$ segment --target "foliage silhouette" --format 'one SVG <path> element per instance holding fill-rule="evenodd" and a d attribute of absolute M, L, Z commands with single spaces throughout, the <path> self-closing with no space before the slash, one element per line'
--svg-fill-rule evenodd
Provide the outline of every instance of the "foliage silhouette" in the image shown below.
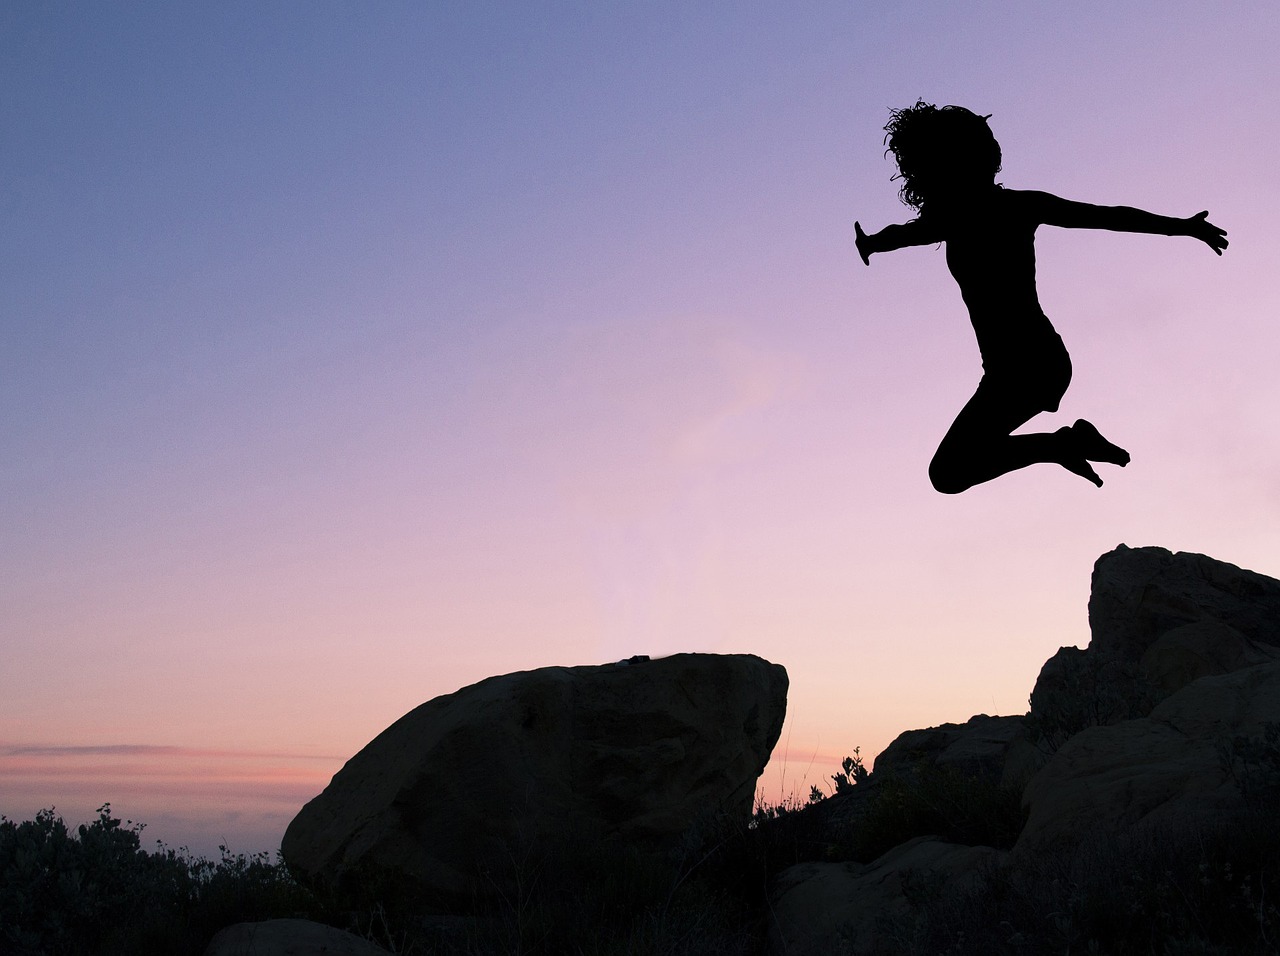
<path fill-rule="evenodd" d="M 982 778 L 931 765 L 893 776 L 866 774 L 856 749 L 833 777 L 835 792 L 807 804 L 795 796 L 777 805 L 758 804 L 752 822 L 698 835 L 673 871 L 604 846 L 573 869 L 531 874 L 523 898 L 482 902 L 466 914 L 433 914 L 372 873 L 356 892 L 332 893 L 295 883 L 283 865 L 262 855 L 232 855 L 224 846 L 217 862 L 158 846 L 152 853 L 141 849 L 142 825 L 118 820 L 104 804 L 96 821 L 72 831 L 51 808 L 20 824 L 0 817 L 0 954 L 200 954 L 216 931 L 231 923 L 298 916 L 346 929 L 395 953 L 446 956 L 663 954 L 667 956 L 753 956 L 765 950 L 771 879 L 803 860 L 870 862 L 887 850 L 924 834 L 967 845 L 1012 847 L 1025 818 L 1017 794 Z M 991 867 L 961 891 L 925 877 L 904 887 L 911 916 L 882 930 L 884 953 L 1004 954 L 1102 952 L 1114 954 L 1271 953 L 1280 934 L 1280 783 L 1280 728 L 1268 724 L 1259 735 L 1224 740 L 1220 757 L 1250 801 L 1247 812 L 1208 826 L 1138 830 L 1117 840 L 1088 839 L 1012 866 Z M 864 807 L 851 826 L 834 826 L 832 811 L 855 800 Z"/>
<path fill-rule="evenodd" d="M 0 952 L 104 956 L 156 952 L 177 954 L 202 952 L 212 934 L 229 923 L 292 914 L 310 904 L 309 895 L 290 878 L 282 865 L 268 863 L 266 854 L 234 855 L 224 846 L 218 863 L 158 844 L 156 852 L 143 851 L 140 836 L 145 826 L 113 817 L 109 803 L 102 805 L 95 821 L 72 832 L 52 807 L 38 812 L 35 819 L 19 823 L 0 817 Z"/>

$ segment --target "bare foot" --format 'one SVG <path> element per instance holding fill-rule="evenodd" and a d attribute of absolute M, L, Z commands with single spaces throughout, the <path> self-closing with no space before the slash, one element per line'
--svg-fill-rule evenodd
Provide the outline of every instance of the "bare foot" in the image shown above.
<path fill-rule="evenodd" d="M 1081 458 L 1069 458 L 1061 462 L 1062 466 L 1071 472 L 1081 476 L 1089 480 L 1099 487 L 1102 487 L 1103 481 L 1086 459 Z"/>
<path fill-rule="evenodd" d="M 1070 429 L 1078 453 L 1082 454 L 1087 461 L 1098 461 L 1111 463 L 1122 467 L 1128 464 L 1131 456 L 1126 450 L 1112 443 L 1102 436 L 1095 426 L 1086 420 L 1080 419 Z"/>
<path fill-rule="evenodd" d="M 1087 479 L 1099 487 L 1103 486 L 1103 481 L 1090 464 L 1086 452 L 1087 440 L 1082 441 L 1080 436 L 1073 427 L 1064 427 L 1056 430 L 1055 435 L 1061 438 L 1062 451 L 1056 461 L 1069 471 Z"/>

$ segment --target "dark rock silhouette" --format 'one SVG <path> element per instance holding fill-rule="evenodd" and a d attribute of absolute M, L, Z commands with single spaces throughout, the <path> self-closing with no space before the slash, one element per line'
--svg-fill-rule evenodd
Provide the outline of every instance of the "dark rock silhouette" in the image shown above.
<path fill-rule="evenodd" d="M 902 201 L 920 213 L 916 219 L 867 235 L 855 221 L 857 251 L 866 265 L 871 255 L 913 246 L 945 243 L 947 265 L 960 288 L 982 355 L 984 373 L 976 391 L 945 435 L 929 467 L 929 478 L 938 492 L 956 493 L 1033 463 L 1055 463 L 1101 486 L 1102 482 L 1092 463 L 1128 464 L 1129 453 L 1105 438 L 1085 419 L 1050 433 L 1011 434 L 1040 413 L 1057 411 L 1071 379 L 1072 365 L 1062 340 L 1043 311 L 1036 291 L 1034 236 L 1039 225 L 1187 236 L 1201 240 L 1220 256 L 1228 244 L 1225 231 L 1207 221 L 1207 211 L 1184 219 L 1157 215 L 1130 207 L 1105 207 L 1066 200 L 1044 192 L 1006 189 L 994 181 L 1002 162 L 1001 150 L 985 118 L 959 106 L 938 107 L 921 101 L 909 108 L 893 111 L 884 139 L 898 166 Z"/>
<path fill-rule="evenodd" d="M 1223 748 L 1236 739 L 1262 738 L 1268 724 L 1280 721 L 1280 661 L 1247 666 L 1240 670 L 1196 679 L 1157 705 L 1147 717 L 1088 728 L 1069 739 L 1028 783 L 1023 797 L 1030 814 L 1013 853 L 1026 856 L 1077 839 L 1082 832 L 1121 832 L 1146 824 L 1174 824 L 1188 828 L 1225 819 L 1246 809 L 1246 792 Z"/>
<path fill-rule="evenodd" d="M 804 862 L 781 872 L 771 887 L 772 952 L 794 956 L 911 952 L 912 933 L 920 928 L 922 896 L 961 907 L 978 868 L 1006 872 L 1012 885 L 1036 879 L 1084 846 L 1141 844 L 1170 832 L 1196 833 L 1246 818 L 1260 795 L 1280 788 L 1280 754 L 1273 743 L 1280 729 L 1280 581 L 1202 555 L 1121 546 L 1096 561 L 1090 603 L 1091 643 L 1087 649 L 1064 648 L 1046 663 L 1031 697 L 1031 712 L 1021 717 L 974 717 L 968 723 L 904 732 L 877 758 L 869 779 L 799 813 L 811 820 L 805 837 L 816 845 L 836 845 L 886 813 L 885 799 L 896 800 L 917 781 L 941 769 L 987 787 L 995 780 L 1021 794 L 1026 821 L 1008 850 L 939 839 L 935 834 L 917 833 L 869 863 Z"/>
<path fill-rule="evenodd" d="M 927 768 L 953 769 L 968 776 L 999 782 L 1003 776 L 1007 750 L 1012 740 L 1023 733 L 1024 719 L 1018 716 L 994 717 L 983 714 L 972 717 L 964 724 L 947 723 L 933 728 L 903 732 L 875 759 L 875 771 L 878 776 L 915 774 Z"/>
<path fill-rule="evenodd" d="M 1085 728 L 1146 716 L 1158 703 L 1193 680 L 1280 659 L 1280 581 L 1202 555 L 1149 547 L 1133 549 L 1121 546 L 1099 558 L 1093 570 L 1089 608 L 1091 639 L 1088 648 L 1063 647 L 1044 665 L 1030 697 L 1031 718 L 1055 744 Z"/>
<path fill-rule="evenodd" d="M 901 733 L 879 756 L 871 773 L 848 773 L 835 794 L 816 803 L 758 815 L 748 827 L 754 782 L 780 732 L 787 682 L 783 668 L 750 656 L 685 655 L 596 667 L 551 668 L 494 678 L 422 705 L 376 738 L 298 815 L 285 837 L 284 857 L 297 872 L 322 884 L 369 881 L 410 891 L 410 912 L 480 926 L 476 900 L 494 892 L 482 913 L 520 914 L 519 881 L 546 877 L 552 896 L 571 886 L 559 925 L 602 892 L 596 875 L 610 874 L 613 891 L 631 892 L 625 862 L 639 854 L 663 891 L 654 900 L 663 917 L 674 890 L 722 849 L 711 894 L 745 879 L 768 892 L 744 918 L 738 953 L 764 941 L 778 954 L 1061 951 L 1049 915 L 1071 907 L 1076 878 L 1092 880 L 1088 907 L 1115 896 L 1116 874 L 1157 884 L 1169 860 L 1200 881 L 1208 844 L 1233 847 L 1238 861 L 1272 847 L 1280 784 L 1280 582 L 1202 555 L 1121 546 L 1096 561 L 1090 605 L 1091 642 L 1086 649 L 1065 648 L 1044 665 L 1027 715 L 986 717 Z M 961 913 L 983 941 L 938 945 L 937 930 Z M 1011 899 L 1018 933 L 985 917 Z M 746 864 L 762 847 L 785 858 L 764 871 Z M 1132 870 L 1134 852 L 1147 854 L 1160 869 Z M 1274 886 L 1274 866 L 1255 885 Z M 1061 933 L 1081 931 L 1072 916 Z"/>
<path fill-rule="evenodd" d="M 975 878 L 983 866 L 995 864 L 1003 855 L 990 847 L 959 845 L 923 835 L 894 848 L 871 863 L 803 863 L 787 869 L 774 882 L 771 894 L 771 951 L 788 956 L 830 956 L 834 953 L 877 954 L 897 951 L 887 948 L 881 927 L 911 920 L 910 886 L 923 873 L 933 880 L 947 880 L 958 891 Z"/>
<path fill-rule="evenodd" d="M 307 804 L 288 827 L 281 850 L 291 869 L 315 881 L 363 880 L 370 871 L 390 872 L 441 907 L 508 890 L 549 859 L 569 869 L 604 848 L 617 857 L 638 853 L 662 859 L 727 821 L 744 828 L 751 816 L 756 782 L 777 740 L 785 714 L 787 678 L 784 668 L 749 655 L 684 654 L 653 660 L 637 658 L 614 665 L 546 668 L 491 678 L 421 705 L 380 734 L 341 769 L 323 793 Z"/>
<path fill-rule="evenodd" d="M 1138 660 L 1159 638 L 1184 625 L 1211 623 L 1229 626 L 1246 639 L 1280 647 L 1280 581 L 1200 554 L 1170 551 L 1159 547 L 1129 548 L 1122 545 L 1097 559 L 1093 572 L 1089 610 L 1092 649 L 1106 657 Z"/>
<path fill-rule="evenodd" d="M 220 931 L 210 942 L 203 956 L 320 956 L 386 956 L 389 951 L 349 932 L 304 919 L 273 919 L 269 920 L 233 924 Z"/>

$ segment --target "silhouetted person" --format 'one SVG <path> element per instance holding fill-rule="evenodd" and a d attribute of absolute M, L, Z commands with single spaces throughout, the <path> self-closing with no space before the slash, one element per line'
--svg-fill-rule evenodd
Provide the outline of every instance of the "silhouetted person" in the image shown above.
<path fill-rule="evenodd" d="M 1105 438 L 1085 419 L 1051 433 L 1010 434 L 1040 412 L 1056 412 L 1071 379 L 1071 363 L 1063 342 L 1040 307 L 1035 284 L 1034 234 L 1039 225 L 1189 236 L 1203 241 L 1219 255 L 1228 244 L 1225 231 L 1207 221 L 1207 211 L 1185 219 L 1165 217 L 1129 207 L 1105 207 L 1065 200 L 1045 192 L 1005 189 L 993 180 L 1001 168 L 1001 150 L 984 117 L 958 106 L 937 107 L 920 101 L 914 107 L 892 111 L 885 141 L 898 165 L 901 201 L 920 212 L 916 219 L 869 235 L 855 222 L 857 250 L 866 265 L 871 254 L 917 245 L 946 243 L 946 263 L 958 284 L 978 340 L 985 374 L 943 439 L 928 469 L 933 486 L 942 493 L 959 493 L 975 485 L 1038 462 L 1055 463 L 1101 486 L 1103 482 L 1089 462 L 1129 463 L 1129 453 Z"/>

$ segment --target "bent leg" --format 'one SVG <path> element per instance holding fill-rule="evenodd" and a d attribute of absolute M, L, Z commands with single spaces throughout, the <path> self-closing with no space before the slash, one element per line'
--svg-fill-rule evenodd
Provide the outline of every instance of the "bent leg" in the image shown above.
<path fill-rule="evenodd" d="M 1102 481 L 1089 462 L 1105 461 L 1124 466 L 1129 460 L 1128 452 L 1105 439 L 1092 424 L 1082 420 L 1054 432 L 1017 435 L 1009 434 L 1039 413 L 1040 409 L 984 379 L 977 391 L 959 414 L 941 443 L 930 465 L 929 475 L 935 489 L 945 494 L 955 494 L 1009 472 L 1037 463 L 1055 463 L 1101 487 Z"/>
<path fill-rule="evenodd" d="M 984 378 L 975 393 L 962 409 L 944 437 L 929 466 L 929 477 L 935 489 L 943 494 L 956 494 L 1006 473 L 1046 459 L 1044 455 L 1052 452 L 1053 435 L 1028 435 L 1015 437 L 1025 440 L 1017 441 L 1010 433 L 1031 419 L 1039 410 L 1019 406 Z"/>

